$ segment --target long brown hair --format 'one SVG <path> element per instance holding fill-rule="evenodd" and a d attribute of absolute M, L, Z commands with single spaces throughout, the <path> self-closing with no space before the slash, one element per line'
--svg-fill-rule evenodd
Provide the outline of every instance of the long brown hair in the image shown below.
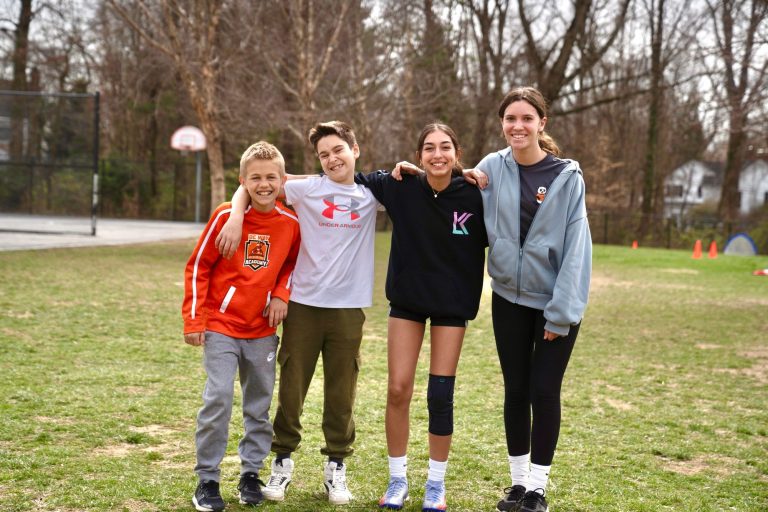
<path fill-rule="evenodd" d="M 452 176 L 462 176 L 463 167 L 460 161 L 460 155 L 462 150 L 458 142 L 458 138 L 454 130 L 449 126 L 438 121 L 436 121 L 426 125 L 423 129 L 418 139 L 417 150 L 417 157 L 420 163 L 421 161 L 421 153 L 427 136 L 432 133 L 438 131 L 442 132 L 448 135 L 454 147 L 456 154 L 456 161 L 451 170 Z"/>
<path fill-rule="evenodd" d="M 504 114 L 508 106 L 512 103 L 519 101 L 524 101 L 533 106 L 541 118 L 547 117 L 548 104 L 542 94 L 538 89 L 528 86 L 514 88 L 506 94 L 500 105 L 498 113 L 500 119 L 504 119 Z M 538 136 L 539 147 L 543 150 L 555 156 L 560 157 L 562 153 L 559 147 L 552 137 L 543 130 Z"/>

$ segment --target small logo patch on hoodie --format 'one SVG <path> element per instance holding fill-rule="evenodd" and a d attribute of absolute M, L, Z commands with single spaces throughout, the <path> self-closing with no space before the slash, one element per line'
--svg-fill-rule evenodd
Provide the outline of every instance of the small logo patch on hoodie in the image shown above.
<path fill-rule="evenodd" d="M 469 233 L 465 225 L 468 220 L 473 214 L 468 212 L 462 212 L 461 214 L 455 211 L 453 217 L 453 229 L 452 233 L 459 235 L 468 235 Z"/>

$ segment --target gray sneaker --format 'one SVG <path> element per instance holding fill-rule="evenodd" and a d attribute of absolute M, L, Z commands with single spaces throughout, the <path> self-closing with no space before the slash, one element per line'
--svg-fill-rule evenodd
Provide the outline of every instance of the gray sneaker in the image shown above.
<path fill-rule="evenodd" d="M 388 487 L 384 495 L 379 501 L 379 507 L 385 509 L 399 510 L 403 508 L 405 501 L 408 500 L 408 485 L 406 477 L 392 477 L 389 481 Z"/>

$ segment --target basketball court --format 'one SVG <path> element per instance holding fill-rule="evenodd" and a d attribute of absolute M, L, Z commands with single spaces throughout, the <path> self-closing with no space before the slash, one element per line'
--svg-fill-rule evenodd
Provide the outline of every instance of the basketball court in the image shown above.
<path fill-rule="evenodd" d="M 101 217 L 98 221 L 98 227 L 95 237 L 88 234 L 75 232 L 84 225 L 89 225 L 90 219 L 36 216 L 32 218 L 28 215 L 0 214 L 0 251 L 38 250 L 59 248 L 105 246 L 155 242 L 176 239 L 197 239 L 205 226 L 201 223 L 165 221 L 110 219 Z M 29 226 L 37 226 L 38 230 L 33 229 Z"/>

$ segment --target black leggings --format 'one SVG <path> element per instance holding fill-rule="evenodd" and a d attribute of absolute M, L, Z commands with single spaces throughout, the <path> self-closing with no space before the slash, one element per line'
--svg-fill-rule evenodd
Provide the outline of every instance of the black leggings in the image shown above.
<path fill-rule="evenodd" d="M 505 385 L 504 416 L 508 455 L 519 456 L 531 452 L 531 463 L 547 466 L 551 465 L 558 439 L 561 415 L 560 396 L 561 385 L 580 325 L 571 326 L 569 333 L 552 341 L 543 341 L 545 321 L 543 311 L 511 303 L 495 293 L 492 297 L 492 318 L 497 350 Z"/>

